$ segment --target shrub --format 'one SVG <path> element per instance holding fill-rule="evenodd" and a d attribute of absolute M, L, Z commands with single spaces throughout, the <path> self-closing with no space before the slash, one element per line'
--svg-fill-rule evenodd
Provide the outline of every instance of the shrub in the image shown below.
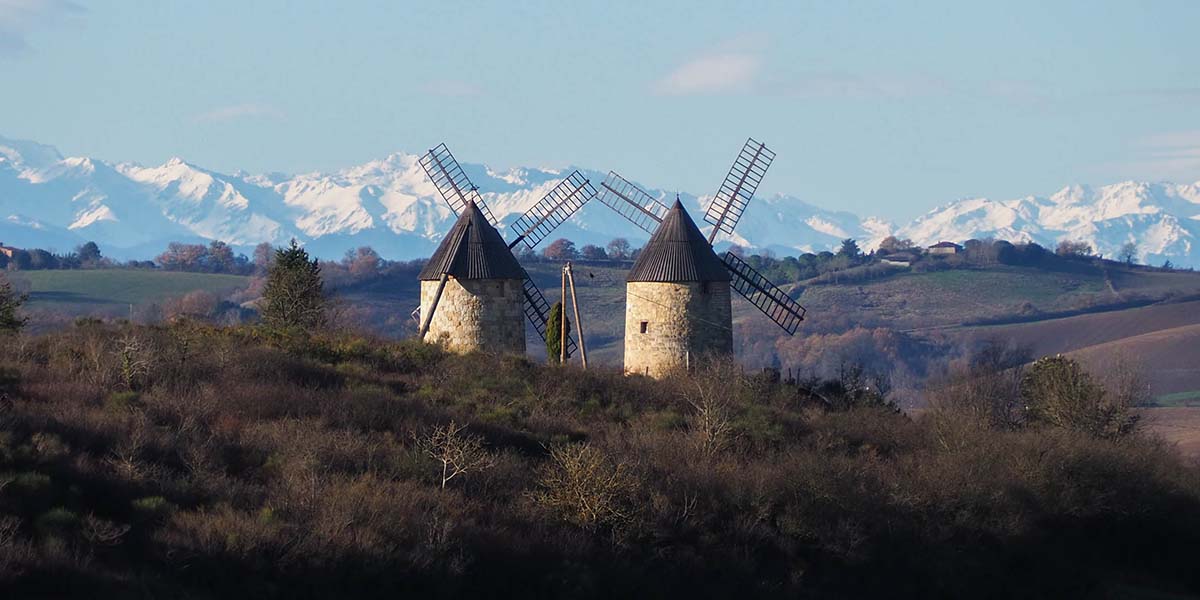
<path fill-rule="evenodd" d="M 1041 358 L 1034 362 L 1025 374 L 1021 383 L 1021 394 L 1026 403 L 1029 419 L 1034 422 L 1084 432 L 1097 437 L 1105 438 L 1125 436 L 1134 431 L 1138 417 L 1132 413 L 1132 407 L 1119 397 L 1113 399 L 1075 360 L 1060 356 Z"/>
<path fill-rule="evenodd" d="M 173 512 L 175 507 L 165 498 L 161 496 L 149 496 L 135 499 L 131 503 L 131 507 L 137 516 L 143 519 L 150 519 L 150 520 L 163 518 Z"/>
<path fill-rule="evenodd" d="M 106 411 L 116 413 L 122 413 L 141 407 L 140 393 L 132 391 L 118 391 L 110 394 L 105 398 L 104 407 Z"/>
<path fill-rule="evenodd" d="M 34 526 L 37 531 L 44 535 L 57 535 L 62 536 L 73 532 L 79 524 L 80 520 L 77 514 L 62 507 L 56 507 L 39 515 L 34 522 Z"/>
<path fill-rule="evenodd" d="M 559 518 L 589 530 L 604 527 L 617 534 L 622 533 L 633 524 L 636 517 L 636 502 L 634 497 L 637 481 L 628 463 L 612 460 L 595 447 L 585 443 L 555 445 L 550 450 L 549 463 L 542 469 L 538 480 L 539 490 L 532 495 L 536 503 Z"/>

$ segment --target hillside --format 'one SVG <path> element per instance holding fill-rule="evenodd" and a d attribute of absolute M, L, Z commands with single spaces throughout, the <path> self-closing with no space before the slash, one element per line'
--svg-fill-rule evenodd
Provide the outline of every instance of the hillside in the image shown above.
<path fill-rule="evenodd" d="M 105 318 L 139 316 L 142 310 L 198 290 L 208 291 L 218 297 L 223 297 L 248 285 L 251 278 L 235 275 L 124 269 L 105 269 L 101 270 L 57 270 L 8 272 L 6 276 L 18 287 L 30 295 L 26 308 L 33 318 L 32 326 L 50 325 L 59 317 L 70 319 L 79 316 Z"/>
<path fill-rule="evenodd" d="M 807 285 L 798 299 L 810 311 L 795 338 L 784 338 L 776 326 L 737 295 L 734 302 L 735 342 L 744 363 L 750 368 L 774 365 L 784 368 L 833 369 L 838 361 L 873 363 L 885 370 L 897 351 L 908 367 L 921 374 L 927 362 L 942 360 L 959 345 L 988 337 L 1006 337 L 1031 346 L 1038 355 L 1075 351 L 1127 338 L 1197 324 L 1199 302 L 1160 302 L 1200 294 L 1200 274 L 1100 267 L 1080 262 L 1063 271 L 999 265 L 922 273 L 900 272 L 886 278 L 860 283 Z M 250 284 L 246 277 L 158 271 L 111 270 L 103 271 L 31 271 L 10 273 L 13 280 L 29 287 L 35 327 L 48 314 L 128 317 L 131 303 L 136 317 L 145 308 L 201 288 L 221 296 Z M 620 365 L 623 356 L 625 267 L 607 262 L 575 265 L 576 281 L 590 358 L 598 364 Z M 417 307 L 419 285 L 413 271 L 334 289 L 338 321 L 396 339 L 414 334 L 417 326 L 409 314 Z M 1156 396 L 1200 389 L 1200 377 L 1185 367 L 1155 367 L 1188 360 L 1194 355 L 1182 337 L 1166 361 L 1150 360 L 1154 353 L 1145 353 Z M 560 268 L 557 263 L 535 262 L 526 266 L 551 303 L 560 300 Z M 838 338 L 859 328 L 893 332 L 887 338 L 864 340 Z M 542 356 L 542 341 L 527 327 L 527 345 L 532 356 Z M 823 357 L 813 357 L 815 347 L 835 344 Z M 1100 347 L 1092 355 L 1117 351 L 1119 344 Z"/>
<path fill-rule="evenodd" d="M 0 346 L 0 585 L 15 597 L 466 597 L 969 597 L 983 589 L 998 597 L 1172 597 L 1200 590 L 1191 550 L 1200 542 L 1200 483 L 1195 468 L 1163 444 L 1135 435 L 1113 440 L 1050 425 L 998 430 L 952 410 L 929 412 L 914 420 L 867 396 L 827 390 L 828 406 L 795 387 L 744 376 L 735 365 L 719 365 L 688 378 L 658 382 L 601 369 L 549 368 L 515 357 L 445 355 L 432 346 L 339 336 L 279 340 L 280 346 L 250 328 L 92 326 Z"/>
<path fill-rule="evenodd" d="M 1195 302 L 1144 307 L 1160 300 L 1200 294 L 1200 275 L 1176 272 L 1100 268 L 1082 263 L 1067 271 L 994 265 L 983 268 L 898 274 L 875 281 L 805 287 L 798 299 L 810 312 L 795 338 L 782 338 L 778 328 L 739 296 L 734 295 L 734 337 L 748 367 L 776 364 L 777 356 L 797 355 L 796 349 L 811 346 L 817 336 L 842 334 L 857 328 L 875 328 L 899 332 L 915 340 L 961 343 L 1002 334 L 1032 345 L 1039 354 L 1055 354 L 1175 326 L 1196 323 Z M 599 364 L 618 365 L 623 358 L 625 267 L 605 264 L 575 264 L 576 282 L 590 357 Z M 343 289 L 338 292 L 348 311 L 358 311 L 368 327 L 395 338 L 413 334 L 417 326 L 408 317 L 418 303 L 418 283 L 411 274 Z M 551 302 L 559 301 L 560 272 L 558 263 L 530 263 L 525 266 Z M 1053 318 L 1070 313 L 1092 313 L 1105 324 L 1091 327 L 1083 316 L 1079 321 Z M 528 346 L 532 355 L 540 356 L 542 342 L 528 329 Z M 1012 325 L 978 326 L 990 322 L 1020 322 Z M 1055 343 L 1036 343 L 1039 337 Z M 780 364 L 784 367 L 803 367 L 796 364 Z"/>
<path fill-rule="evenodd" d="M 938 333 L 963 339 L 1002 338 L 1030 347 L 1036 355 L 1073 354 L 1097 366 L 1115 360 L 1123 360 L 1143 370 L 1152 385 L 1152 394 L 1159 397 L 1195 392 L 1200 397 L 1200 342 L 1196 335 L 1200 322 L 1200 301 L 1182 301 L 1023 323 L 977 327 L 946 328 Z"/>

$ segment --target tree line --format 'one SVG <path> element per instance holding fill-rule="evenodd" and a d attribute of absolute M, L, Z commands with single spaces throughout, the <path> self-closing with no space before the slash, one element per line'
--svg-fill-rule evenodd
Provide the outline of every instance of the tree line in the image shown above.
<path fill-rule="evenodd" d="M 62 254 L 56 254 L 40 248 L 22 249 L 14 249 L 11 257 L 4 253 L 0 253 L 0 269 L 17 270 L 85 269 L 94 268 L 107 268 L 117 264 L 102 255 L 97 243 L 90 241 L 76 247 L 73 251 Z"/>

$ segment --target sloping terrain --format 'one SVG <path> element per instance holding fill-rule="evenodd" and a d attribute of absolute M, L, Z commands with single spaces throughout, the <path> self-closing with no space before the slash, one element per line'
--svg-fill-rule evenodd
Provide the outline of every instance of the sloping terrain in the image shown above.
<path fill-rule="evenodd" d="M 143 270 L 105 269 L 101 270 L 59 270 L 10 272 L 5 275 L 19 288 L 29 295 L 25 311 L 31 318 L 30 326 L 37 330 L 43 330 L 64 323 L 68 323 L 76 317 L 118 318 L 139 317 L 154 306 L 199 290 L 208 291 L 219 299 L 250 284 L 250 277 L 234 275 Z"/>
<path fill-rule="evenodd" d="M 1153 386 L 1152 393 L 1157 396 L 1200 390 L 1200 300 L 1163 304 L 1026 323 L 985 327 L 964 328 L 948 333 L 961 335 L 965 339 L 1000 338 L 1029 346 L 1037 356 L 1071 353 L 1095 365 L 1122 359 L 1142 369 Z"/>
<path fill-rule="evenodd" d="M 1197 356 L 1190 346 L 1187 326 L 1200 323 L 1200 300 L 1123 308 L 1130 300 L 1200 293 L 1200 274 L 1114 269 L 1107 273 L 1086 263 L 1073 271 L 1049 271 L 1033 268 L 998 266 L 992 268 L 904 274 L 860 284 L 831 284 L 808 286 L 799 299 L 810 312 L 795 337 L 780 342 L 783 332 L 739 296 L 734 296 L 735 344 L 748 368 L 773 364 L 772 355 L 787 354 L 789 368 L 819 336 L 844 332 L 860 327 L 903 331 L 908 338 L 963 342 L 990 337 L 1007 337 L 1032 347 L 1039 356 L 1091 349 L 1090 358 L 1126 351 L 1147 358 L 1144 365 L 1158 395 L 1200 390 L 1200 375 L 1180 364 Z M 82 315 L 125 317 L 143 307 L 201 289 L 221 296 L 250 283 L 248 277 L 155 271 L 106 270 L 102 271 L 32 271 L 11 273 L 10 277 L 31 292 L 30 311 L 36 315 L 51 312 L 71 317 Z M 623 355 L 625 272 L 628 266 L 616 263 L 576 263 L 575 278 L 590 359 L 597 364 L 620 365 Z M 415 271 L 337 289 L 335 295 L 339 319 L 390 338 L 406 337 L 417 330 L 410 313 L 420 304 Z M 536 262 L 525 265 L 552 304 L 560 299 L 561 271 L 558 263 Z M 532 356 L 542 357 L 542 340 L 527 326 L 527 345 Z M 1062 318 L 1046 318 L 1069 311 L 1087 311 L 1100 304 L 1104 310 Z M 1028 321 L 983 327 L 972 323 L 1009 319 Z M 1118 344 L 1114 342 L 1158 332 L 1163 333 Z"/>
<path fill-rule="evenodd" d="M 1146 373 L 1152 384 L 1152 393 L 1157 396 L 1192 393 L 1200 391 L 1200 323 L 1161 330 L 1087 347 L 1071 352 L 1086 364 L 1101 365 L 1114 359 L 1131 361 Z"/>
<path fill-rule="evenodd" d="M 977 337 L 1005 336 L 1021 344 L 1030 345 L 1038 355 L 1065 353 L 1102 345 L 1137 336 L 1189 326 L 1200 323 L 1200 300 L 1174 303 L 1165 303 L 1116 311 L 1095 313 L 1026 323 L 967 328 L 961 330 Z"/>

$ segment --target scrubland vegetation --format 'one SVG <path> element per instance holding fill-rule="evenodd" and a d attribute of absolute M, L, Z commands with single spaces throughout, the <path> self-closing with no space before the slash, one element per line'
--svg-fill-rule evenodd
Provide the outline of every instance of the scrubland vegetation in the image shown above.
<path fill-rule="evenodd" d="M 1193 550 L 1200 541 L 1200 472 L 1165 445 L 1139 433 L 1127 407 L 1136 397 L 1059 359 L 1014 369 L 1015 354 L 994 346 L 929 388 L 933 407 L 916 418 L 904 415 L 851 374 L 839 380 L 783 385 L 720 362 L 690 376 L 659 382 L 609 371 L 535 365 L 523 357 L 445 354 L 435 346 L 330 334 L 279 336 L 252 327 L 221 328 L 185 322 L 158 326 L 88 323 L 55 334 L 0 337 L 0 586 L 17 597 L 640 596 L 928 597 L 1128 595 L 1196 591 L 1200 586 Z"/>

